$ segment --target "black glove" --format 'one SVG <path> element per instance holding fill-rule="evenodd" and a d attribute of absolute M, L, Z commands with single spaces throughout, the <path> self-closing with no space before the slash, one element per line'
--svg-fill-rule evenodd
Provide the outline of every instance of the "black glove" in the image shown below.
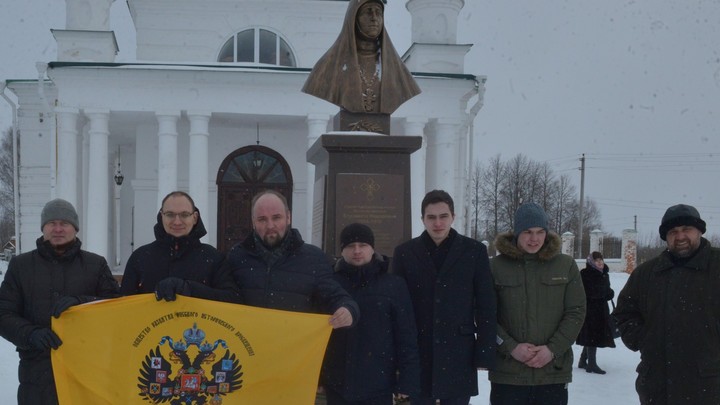
<path fill-rule="evenodd" d="M 31 332 L 28 338 L 28 341 L 31 347 L 40 350 L 51 349 L 57 349 L 62 343 L 61 339 L 49 328 L 40 328 Z"/>
<path fill-rule="evenodd" d="M 59 300 L 55 302 L 51 311 L 53 317 L 58 318 L 60 317 L 60 314 L 72 306 L 79 304 L 83 302 L 77 297 L 73 296 L 62 296 Z"/>
<path fill-rule="evenodd" d="M 185 280 L 175 277 L 169 277 L 160 281 L 156 286 L 155 295 L 157 300 L 174 301 L 177 294 L 184 295 L 189 295 L 189 288 Z"/>

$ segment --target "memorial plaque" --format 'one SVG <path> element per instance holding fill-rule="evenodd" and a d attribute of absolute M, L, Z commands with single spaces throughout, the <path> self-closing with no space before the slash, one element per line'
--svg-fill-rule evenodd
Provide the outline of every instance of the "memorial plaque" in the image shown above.
<path fill-rule="evenodd" d="M 315 165 L 315 181 L 313 207 L 312 243 L 318 245 L 330 256 L 339 257 L 339 235 L 345 225 L 355 222 L 364 223 L 373 229 L 375 236 L 375 250 L 390 257 L 397 245 L 411 238 L 410 202 L 411 198 L 410 183 L 410 154 L 421 146 L 423 138 L 414 136 L 392 136 L 344 133 L 321 135 L 307 153 L 307 161 Z"/>
<path fill-rule="evenodd" d="M 375 236 L 375 250 L 380 253 L 391 256 L 395 246 L 403 242 L 405 236 L 403 232 L 405 213 L 404 201 L 405 197 L 405 176 L 401 175 L 364 173 L 356 174 L 349 173 L 336 174 L 336 189 L 337 193 L 335 214 L 336 218 L 335 238 L 337 251 L 340 251 L 339 240 L 341 231 L 346 225 L 356 222 L 362 223 L 372 228 Z"/>

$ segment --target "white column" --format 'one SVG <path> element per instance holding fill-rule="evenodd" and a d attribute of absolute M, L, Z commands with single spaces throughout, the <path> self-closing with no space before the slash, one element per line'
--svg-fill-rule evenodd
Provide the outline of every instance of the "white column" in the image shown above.
<path fill-rule="evenodd" d="M 622 243 L 621 250 L 623 271 L 627 273 L 632 273 L 637 265 L 637 231 L 633 229 L 624 229 L 622 232 Z"/>
<path fill-rule="evenodd" d="M 77 208 L 78 196 L 78 130 L 77 126 L 79 110 L 74 108 L 66 108 L 60 107 L 55 109 L 58 125 L 56 194 L 58 198 L 65 199 Z"/>
<path fill-rule="evenodd" d="M 110 10 L 112 3 L 116 0 L 95 0 L 91 1 L 83 0 L 66 0 L 66 30 L 106 31 L 110 29 L 109 25 L 110 19 Z"/>
<path fill-rule="evenodd" d="M 177 160 L 178 156 L 177 147 L 177 141 L 178 135 L 177 128 L 177 124 L 180 114 L 179 112 L 157 112 L 156 115 L 159 125 L 158 130 L 158 190 L 157 207 L 161 207 L 162 199 L 170 192 L 177 190 Z"/>
<path fill-rule="evenodd" d="M 210 112 L 191 112 L 189 110 L 187 114 L 190 121 L 189 142 L 189 193 L 195 202 L 196 207 L 200 210 L 201 214 L 207 215 L 209 211 L 208 162 L 208 148 Z M 213 230 L 209 228 L 209 221 L 204 221 L 208 234 L 212 234 Z M 203 242 L 207 242 L 208 236 L 202 238 Z"/>
<path fill-rule="evenodd" d="M 420 44 L 457 44 L 457 28 L 459 12 L 464 6 L 465 0 L 445 0 L 441 1 L 433 0 L 409 0 L 405 6 L 410 13 L 412 18 L 412 42 Z"/>
<path fill-rule="evenodd" d="M 561 253 L 574 257 L 575 256 L 574 251 L 574 247 L 575 235 L 570 232 L 566 232 L 561 235 L 562 246 L 561 249 Z"/>
<path fill-rule="evenodd" d="M 421 216 L 421 202 L 427 190 L 425 189 L 426 181 L 426 164 L 427 140 L 424 134 L 425 126 L 428 120 L 423 117 L 407 117 L 404 123 L 403 131 L 406 136 L 422 136 L 422 141 L 421 148 L 411 154 L 410 159 L 411 193 L 411 222 L 412 228 L 411 232 L 413 237 L 420 235 L 424 229 L 424 227 Z"/>
<path fill-rule="evenodd" d="M 86 233 L 85 243 L 86 249 L 104 257 L 108 256 L 109 205 L 109 183 L 111 176 L 109 169 L 108 144 L 109 134 L 109 110 L 97 110 L 93 111 L 85 109 L 85 114 L 90 121 L 88 134 L 89 138 L 88 169 L 91 174 L 88 178 L 88 185 L 87 220 L 85 225 Z"/>
<path fill-rule="evenodd" d="M 315 168 L 314 164 L 307 163 L 307 176 L 305 222 L 303 229 L 303 236 L 312 244 L 320 246 L 323 241 L 318 241 L 312 240 L 312 230 L 314 207 Z M 320 136 L 327 132 L 330 116 L 326 114 L 309 114 L 306 120 L 308 128 L 307 143 L 309 149 L 317 140 Z"/>
<path fill-rule="evenodd" d="M 590 253 L 595 251 L 603 253 L 603 230 L 596 229 L 590 232 Z"/>
<path fill-rule="evenodd" d="M 453 227 L 461 232 L 465 229 L 464 220 L 463 204 L 464 193 L 460 188 L 460 180 L 459 171 L 460 157 L 458 153 L 458 130 L 460 126 L 456 120 L 446 119 L 438 119 L 434 124 L 427 138 L 426 190 L 441 189 L 447 191 L 454 200 L 456 217 Z"/>
<path fill-rule="evenodd" d="M 123 270 L 119 267 L 121 264 L 121 258 L 122 254 L 121 245 L 121 217 L 120 213 L 121 201 L 120 199 L 121 185 L 116 184 L 113 180 L 114 216 L 113 225 L 115 229 L 114 235 L 115 241 L 115 258 L 114 265 L 110 270 L 116 270 L 114 269 Z M 120 153 L 118 149 L 113 167 L 117 168 L 119 166 L 120 158 Z"/>

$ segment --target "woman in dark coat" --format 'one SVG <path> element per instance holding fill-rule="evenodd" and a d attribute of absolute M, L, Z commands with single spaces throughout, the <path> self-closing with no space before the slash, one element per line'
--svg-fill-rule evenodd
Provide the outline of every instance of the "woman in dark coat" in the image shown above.
<path fill-rule="evenodd" d="M 157 284 L 161 280 L 171 276 L 186 280 L 193 280 L 207 285 L 222 263 L 224 256 L 211 245 L 202 243 L 200 239 L 207 233 L 199 213 L 192 199 L 187 193 L 176 191 L 167 195 L 163 200 L 161 209 L 157 215 L 157 222 L 154 227 L 156 240 L 135 250 L 127 262 L 121 285 L 121 294 L 128 295 L 154 292 Z"/>
<path fill-rule="evenodd" d="M 374 236 L 370 228 L 362 224 L 354 223 L 345 227 L 341 233 L 342 256 L 336 264 L 334 278 L 356 301 L 362 314 L 355 327 L 337 329 L 333 331 L 327 347 L 321 374 L 321 383 L 325 389 L 328 405 L 393 404 L 393 393 L 402 398 L 419 393 L 419 360 L 416 330 L 412 305 L 407 287 L 403 279 L 388 273 L 388 258 L 374 252 Z"/>
<path fill-rule="evenodd" d="M 587 373 L 607 374 L 597 364 L 596 357 L 597 347 L 610 347 L 614 349 L 615 345 L 610 326 L 610 313 L 606 302 L 614 298 L 614 292 L 610 286 L 608 266 L 604 262 L 601 252 L 594 251 L 587 259 L 586 267 L 580 271 L 587 299 L 587 311 L 583 326 L 576 341 L 578 345 L 584 346 L 579 362 L 578 367 L 585 368 Z"/>

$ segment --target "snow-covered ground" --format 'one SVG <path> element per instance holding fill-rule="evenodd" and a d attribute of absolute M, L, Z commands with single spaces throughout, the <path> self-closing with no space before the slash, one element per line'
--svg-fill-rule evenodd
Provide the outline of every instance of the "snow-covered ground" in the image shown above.
<path fill-rule="evenodd" d="M 639 361 L 639 354 L 626 349 L 618 339 L 615 343 L 619 346 L 614 349 L 598 349 L 598 363 L 607 373 L 606 375 L 590 374 L 581 369 L 574 368 L 573 381 L 569 386 L 569 404 L 596 405 L 616 404 L 627 405 L 637 405 L 639 401 L 634 389 L 635 369 Z M 0 404 L 11 404 L 16 402 L 17 378 L 17 356 L 14 346 L 3 339 L 0 339 L 0 368 Z M 489 396 L 490 386 L 485 372 L 479 372 L 480 394 L 471 401 L 471 405 L 489 405 Z M 627 274 L 621 273 L 611 273 L 611 284 L 614 290 L 618 293 L 627 280 Z M 4 276 L 8 262 L 0 261 L 0 280 Z M 574 345 L 575 357 L 577 359 L 582 348 Z"/>

